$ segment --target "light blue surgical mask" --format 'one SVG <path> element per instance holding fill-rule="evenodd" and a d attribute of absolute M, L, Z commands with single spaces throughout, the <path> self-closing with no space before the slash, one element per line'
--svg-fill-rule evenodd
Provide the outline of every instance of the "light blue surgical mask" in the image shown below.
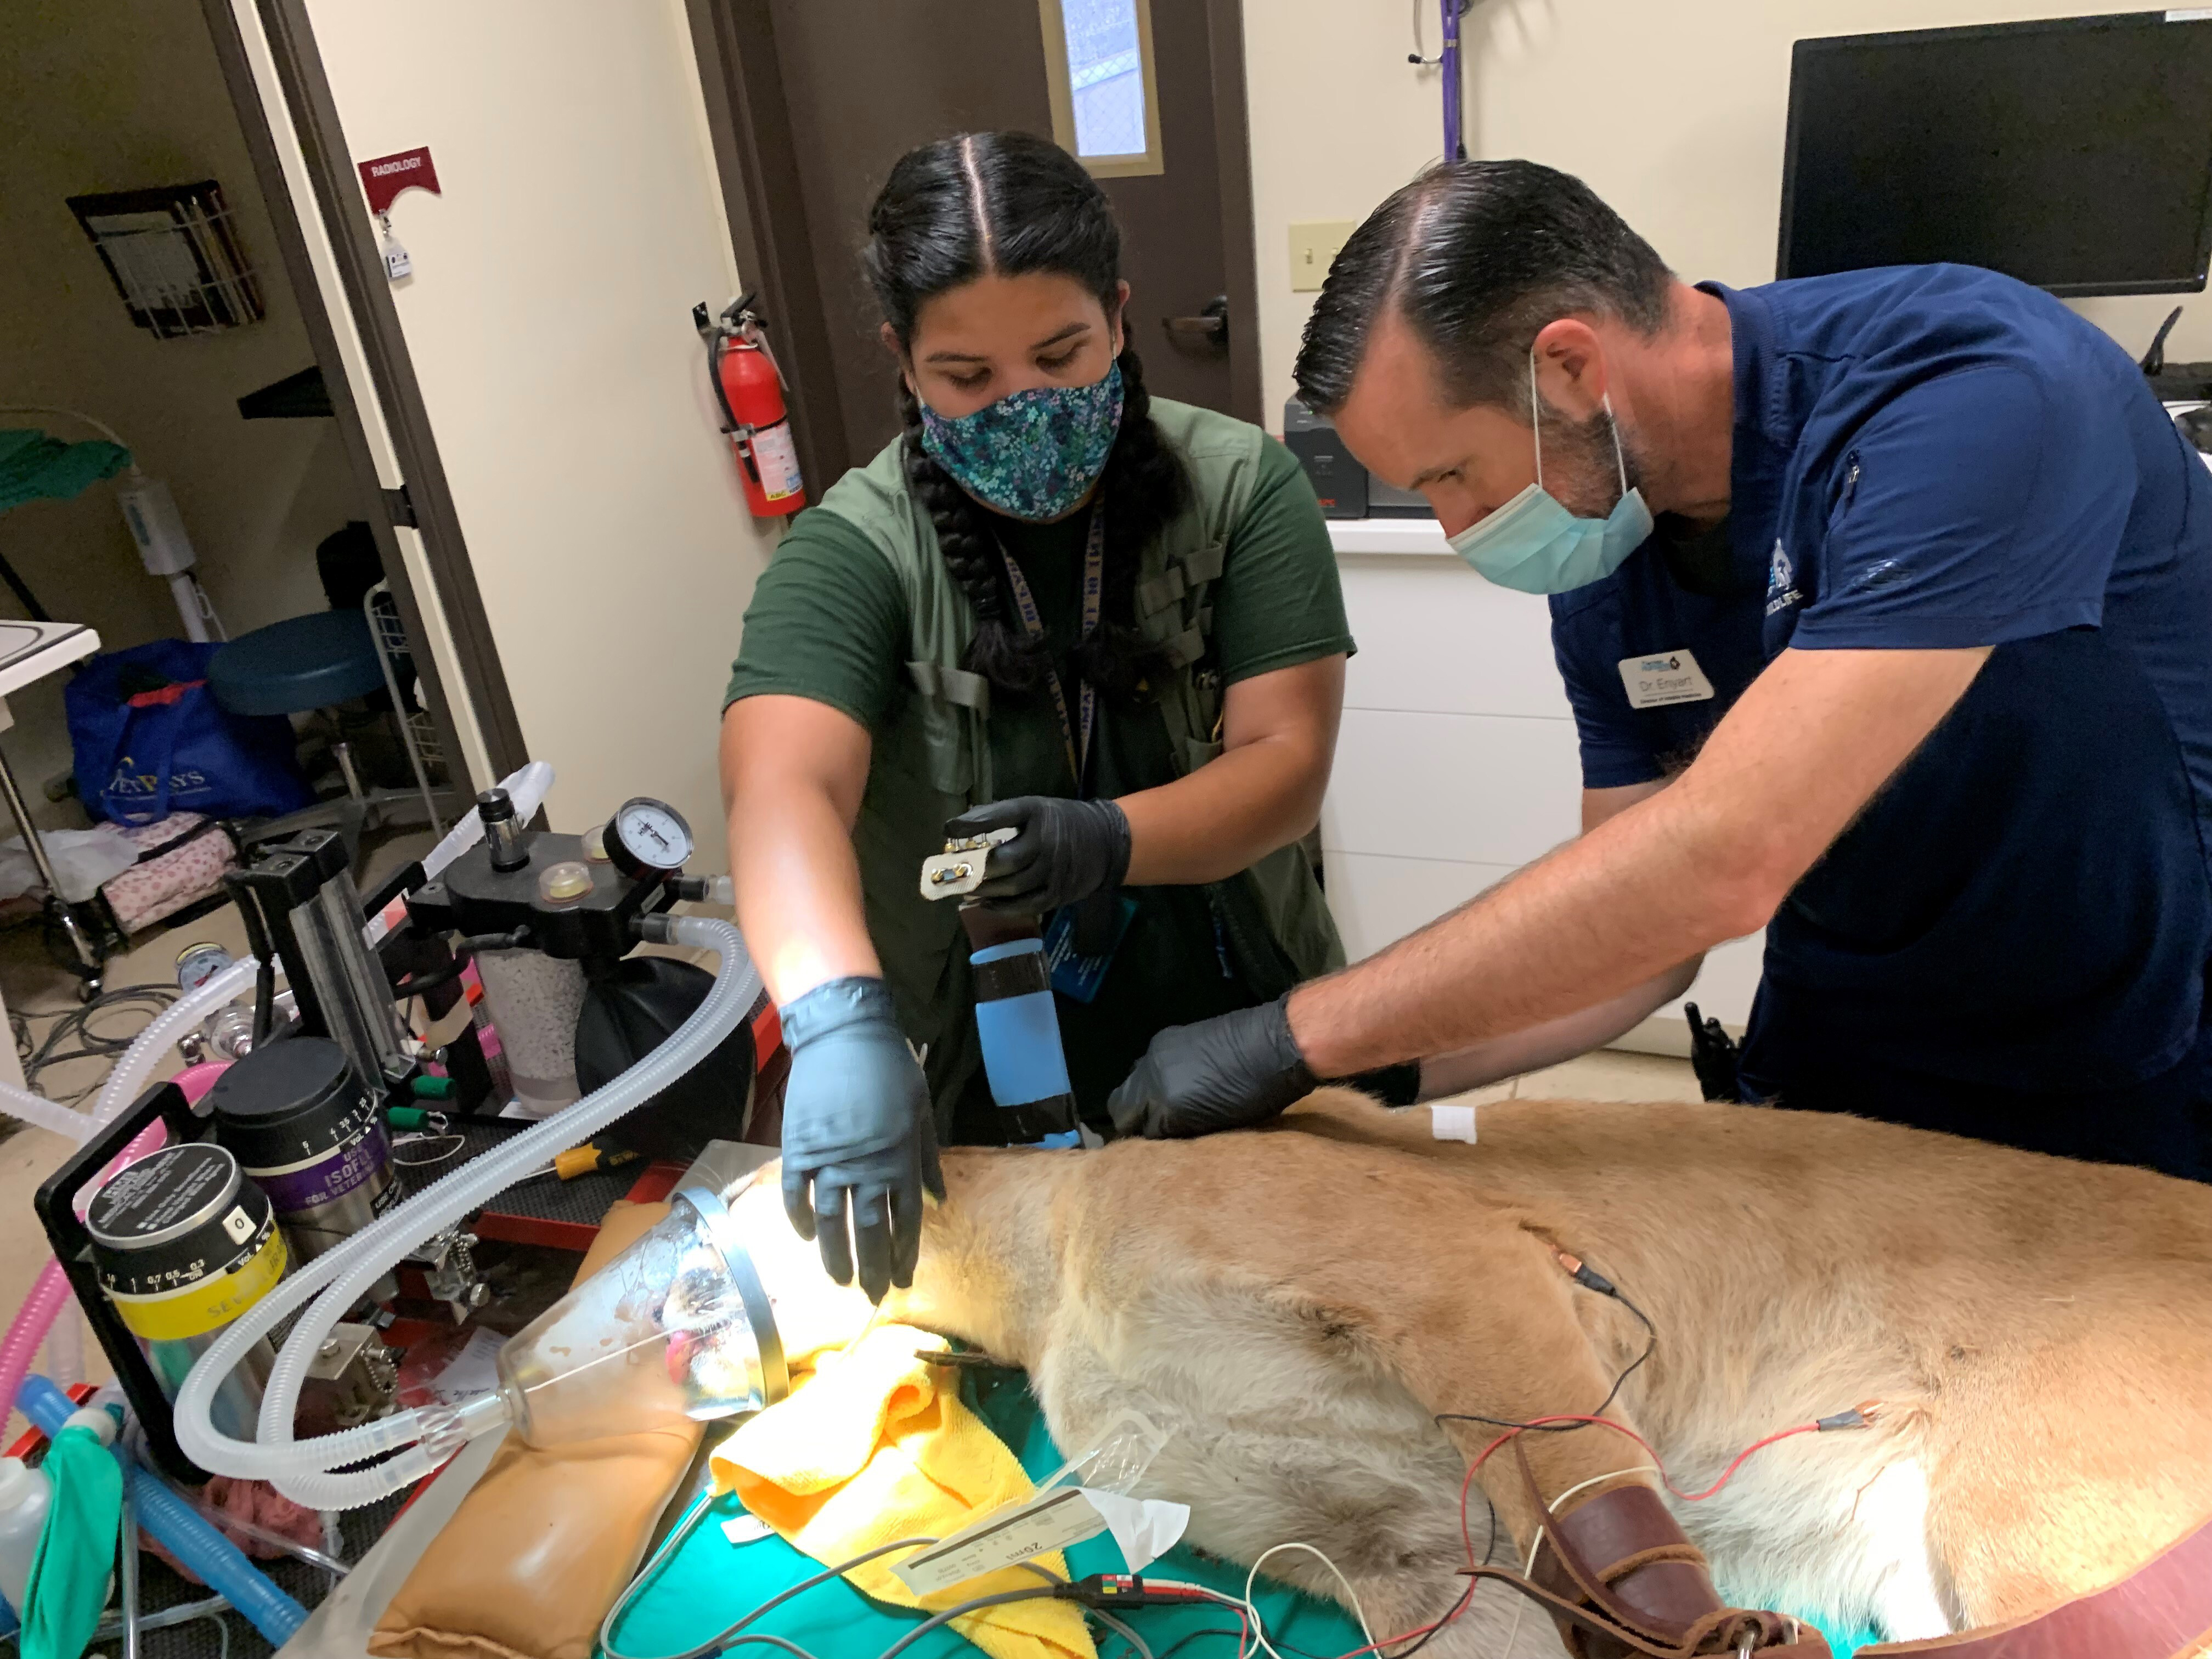
<path fill-rule="evenodd" d="M 1452 548 L 1465 562 L 1492 582 L 1528 593 L 1563 593 L 1601 580 L 1616 570 L 1653 532 L 1653 518 L 1638 489 L 1629 488 L 1617 427 L 1607 397 L 1602 402 L 1612 432 L 1623 493 L 1610 514 L 1603 519 L 1578 518 L 1542 487 L 1540 406 L 1537 398 L 1534 351 L 1530 356 L 1532 417 L 1536 453 L 1537 480 L 1501 507 L 1449 538 Z"/>

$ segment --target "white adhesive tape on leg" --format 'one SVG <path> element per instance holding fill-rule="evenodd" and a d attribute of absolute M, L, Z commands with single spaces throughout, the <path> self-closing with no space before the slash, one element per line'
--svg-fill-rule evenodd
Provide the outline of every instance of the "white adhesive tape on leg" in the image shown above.
<path fill-rule="evenodd" d="M 1431 1106 L 1432 1137 L 1438 1140 L 1455 1140 L 1469 1144 L 1477 1143 L 1476 1105 L 1472 1104 L 1441 1104 Z"/>

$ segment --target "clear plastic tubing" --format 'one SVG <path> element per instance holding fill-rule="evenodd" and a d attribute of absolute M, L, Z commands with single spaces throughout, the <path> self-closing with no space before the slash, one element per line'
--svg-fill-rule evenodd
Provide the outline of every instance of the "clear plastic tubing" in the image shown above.
<path fill-rule="evenodd" d="M 84 1381 L 86 1324 L 71 1304 L 63 1304 L 49 1330 L 42 1352 L 44 1372 L 65 1389 Z"/>
<path fill-rule="evenodd" d="M 165 1009 L 141 1032 L 118 1061 L 90 1114 L 77 1112 L 11 1085 L 0 1084 L 0 1111 L 81 1143 L 135 1099 L 155 1069 L 185 1030 L 251 987 L 259 963 L 250 957 L 213 977 Z M 49 1261 L 0 1345 L 0 1420 L 14 1405 L 16 1391 L 58 1315 L 71 1307 L 73 1297 L 59 1265 Z M 157 1123 L 135 1139 L 102 1176 L 161 1146 L 166 1131 Z"/>
<path fill-rule="evenodd" d="M 117 1062 L 90 1113 L 81 1113 L 13 1085 L 0 1083 L 0 1113 L 82 1144 L 100 1126 L 110 1121 L 135 1098 L 157 1065 L 183 1032 L 213 1011 L 252 988 L 258 963 L 250 957 L 210 978 L 197 989 L 178 999 L 145 1027 Z"/>
<path fill-rule="evenodd" d="M 144 1028 L 117 1062 L 89 1115 L 92 1126 L 108 1122 L 137 1098 L 158 1066 L 182 1034 L 214 1011 L 252 988 L 259 964 L 258 959 L 249 957 L 237 961 L 172 1004 Z"/>
<path fill-rule="evenodd" d="M 500 1150 L 498 1170 L 485 1169 L 494 1158 L 481 1158 L 439 1185 L 469 1188 L 448 1195 L 434 1188 L 422 1195 L 423 1218 L 410 1225 L 395 1213 L 386 1220 L 404 1250 L 458 1220 L 556 1152 L 588 1138 L 664 1088 L 708 1054 L 748 1014 L 762 985 L 732 926 L 703 918 L 659 918 L 656 941 L 714 950 L 722 963 L 709 996 L 672 1038 L 611 1084 Z M 510 1407 L 503 1395 L 481 1396 L 459 1409 L 429 1407 L 407 1425 L 392 1419 L 369 1426 L 383 1446 L 416 1443 L 374 1468 L 339 1474 L 325 1472 L 362 1455 L 343 1435 L 325 1437 L 301 1474 L 290 1469 L 269 1476 L 279 1492 L 311 1508 L 337 1510 L 373 1503 L 431 1473 L 467 1440 L 507 1427 Z M 394 1249 L 390 1246 L 360 1253 L 298 1322 L 266 1385 L 259 1428 L 260 1449 L 300 1455 L 289 1435 L 301 1384 L 323 1340 L 390 1265 Z"/>
<path fill-rule="evenodd" d="M 465 1216 L 557 1152 L 588 1139 L 701 1061 L 745 1018 L 761 987 L 736 927 L 718 919 L 655 917 L 654 939 L 718 952 L 721 964 L 708 998 L 669 1040 L 604 1088 L 447 1176 L 299 1270 L 227 1328 L 190 1372 L 175 1403 L 175 1429 L 184 1453 L 204 1468 L 235 1477 L 269 1480 L 284 1494 L 313 1509 L 339 1510 L 371 1504 L 431 1473 L 470 1438 L 506 1428 L 510 1408 L 501 1394 L 480 1396 L 459 1407 L 417 1407 L 308 1442 L 294 1442 L 289 1435 L 301 1382 L 321 1343 L 361 1294 L 404 1254 Z M 298 1321 L 266 1384 L 257 1442 L 241 1441 L 216 1432 L 209 1413 L 218 1384 L 252 1346 L 319 1291 L 323 1294 Z M 398 1454 L 371 1468 L 339 1475 L 328 1471 L 388 1452 Z"/>
<path fill-rule="evenodd" d="M 76 1143 L 81 1143 L 95 1126 L 93 1117 L 9 1084 L 0 1082 L 0 1113 L 36 1127 L 46 1130 Z"/>
<path fill-rule="evenodd" d="M 0 1344 L 0 1422 L 16 1402 L 16 1395 L 35 1356 L 58 1316 L 75 1316 L 74 1293 L 59 1264 L 50 1258 Z M 103 1182 L 118 1169 L 161 1146 L 166 1139 L 166 1126 L 157 1121 L 134 1137 L 102 1174 Z"/>
<path fill-rule="evenodd" d="M 15 1407 L 16 1394 L 58 1315 L 73 1302 L 73 1292 L 59 1264 L 50 1257 L 0 1346 L 0 1423 Z"/>
<path fill-rule="evenodd" d="M 274 1645 L 282 1647 L 306 1620 L 307 1610 L 255 1568 L 242 1553 L 188 1504 L 117 1448 L 142 1528 L 164 1545 L 254 1626 Z M 25 1381 L 21 1402 L 27 1417 L 51 1437 L 77 1407 L 61 1390 L 44 1377 L 32 1376 Z"/>

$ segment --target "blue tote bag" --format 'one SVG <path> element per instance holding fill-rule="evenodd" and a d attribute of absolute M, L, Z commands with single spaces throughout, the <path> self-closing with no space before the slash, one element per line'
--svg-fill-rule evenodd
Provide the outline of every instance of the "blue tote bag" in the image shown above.
<path fill-rule="evenodd" d="M 181 811 L 225 817 L 278 816 L 309 805 L 314 798 L 297 763 L 294 730 L 283 716 L 246 717 L 227 713 L 217 702 L 207 684 L 209 661 L 220 647 L 172 638 L 90 657 L 64 690 L 78 792 L 92 814 L 126 824 L 146 824 Z"/>

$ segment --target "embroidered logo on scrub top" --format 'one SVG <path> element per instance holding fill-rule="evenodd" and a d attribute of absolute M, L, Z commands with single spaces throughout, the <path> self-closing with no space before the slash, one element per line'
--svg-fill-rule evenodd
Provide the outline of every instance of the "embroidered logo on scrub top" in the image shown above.
<path fill-rule="evenodd" d="M 1778 538 L 1771 557 L 1769 586 L 1765 614 L 1770 617 L 1802 602 L 1802 595 L 1793 583 L 1794 568 L 1781 541 Z"/>

